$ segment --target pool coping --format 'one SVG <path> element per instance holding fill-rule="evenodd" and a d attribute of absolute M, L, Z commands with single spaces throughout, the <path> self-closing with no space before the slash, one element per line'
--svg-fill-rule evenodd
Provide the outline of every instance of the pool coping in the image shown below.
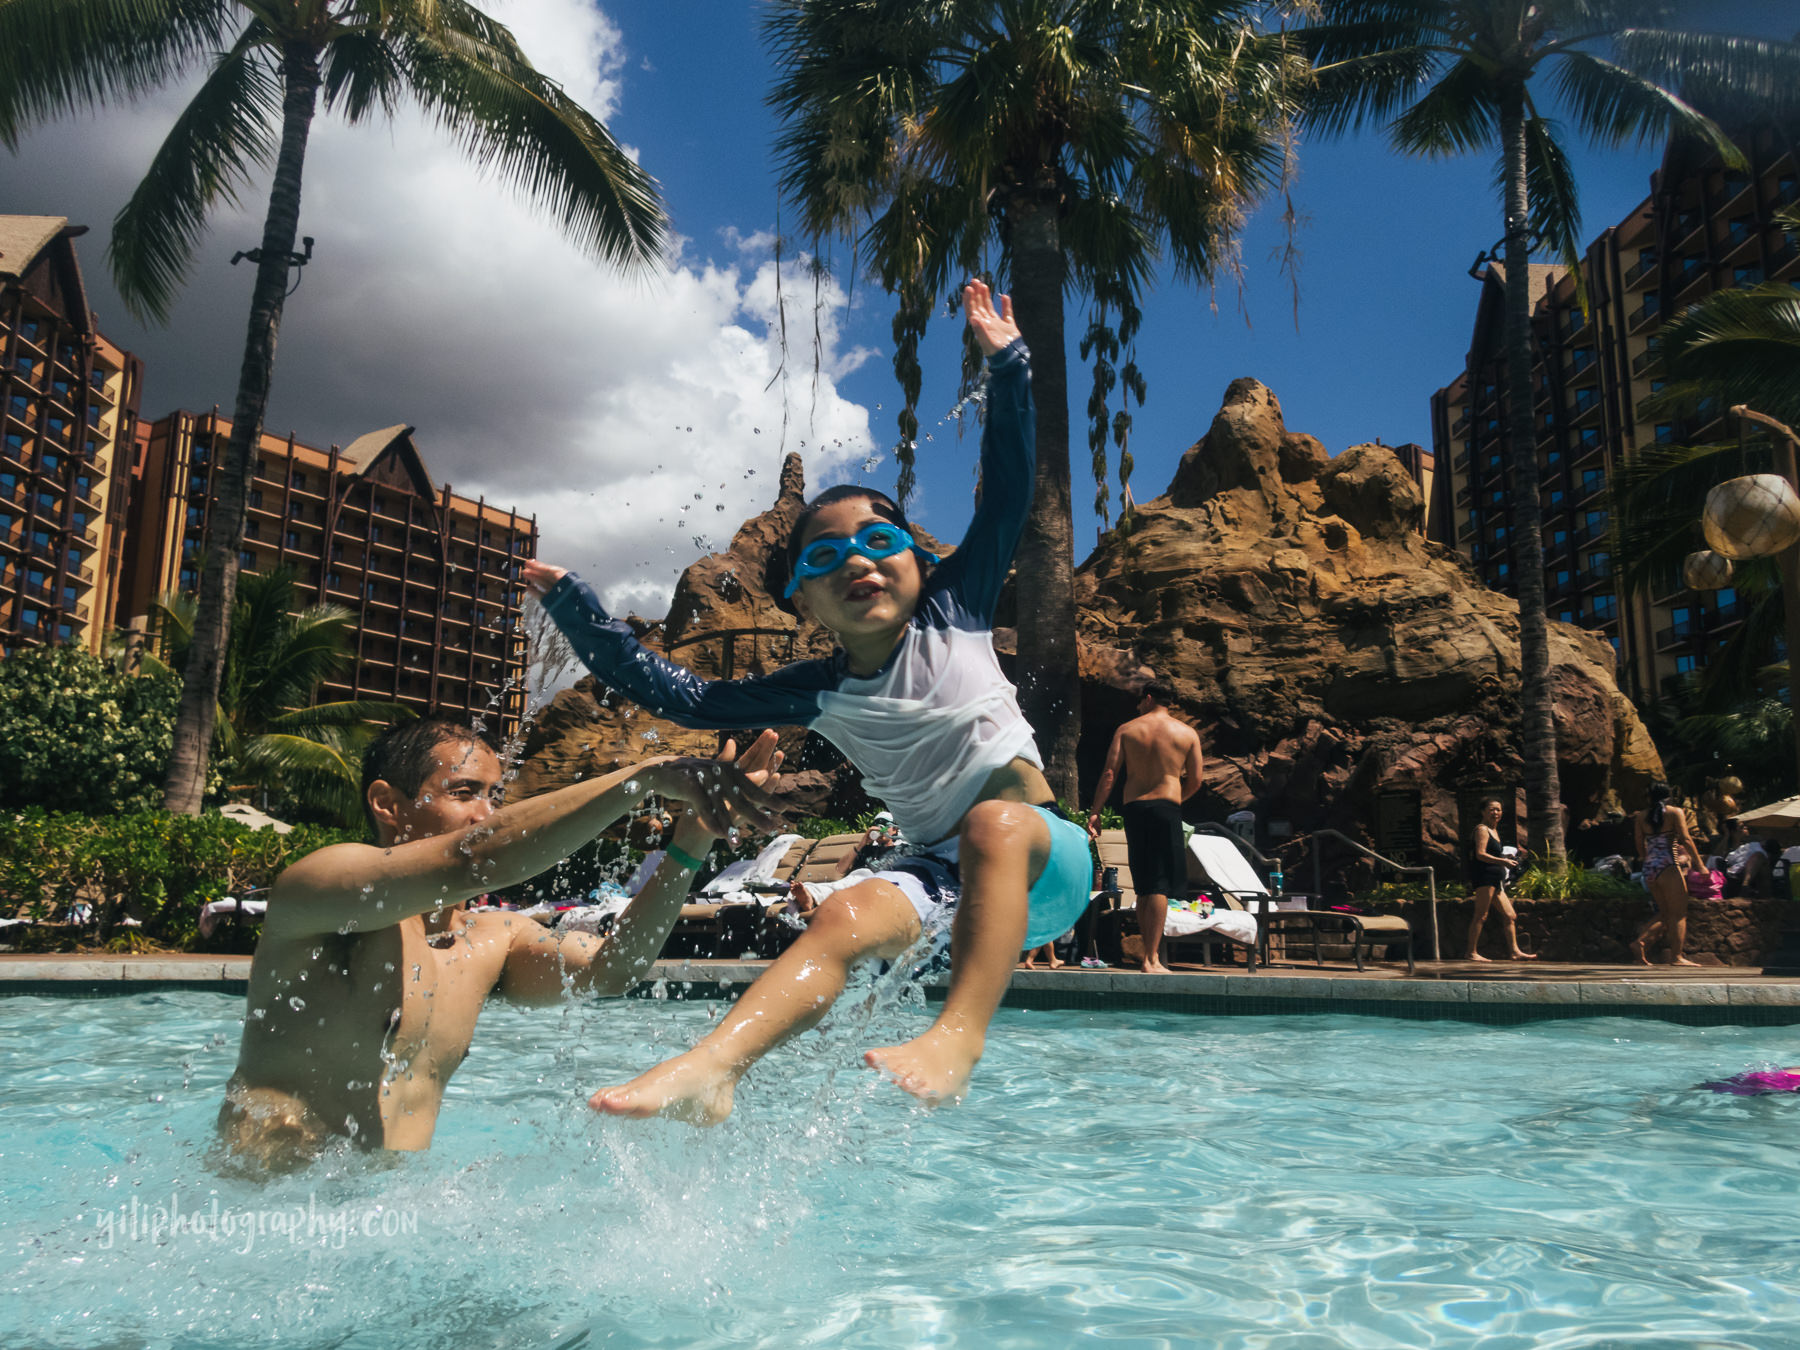
<path fill-rule="evenodd" d="M 1408 978 L 1386 969 L 1305 972 L 1287 966 L 1247 974 L 1199 970 L 1160 975 L 1120 970 L 1016 970 L 1009 985 L 1007 1005 L 1037 1008 L 1137 1008 L 1214 1013 L 1331 1011 L 1442 1017 L 1505 1018 L 1690 1013 L 1717 1017 L 1738 1010 L 1759 1018 L 1800 1019 L 1800 978 L 1766 976 L 1729 967 L 1600 978 L 1571 977 L 1547 971 L 1535 978 L 1431 972 Z M 249 956 L 0 956 L 0 994 L 119 994 L 180 987 L 242 993 L 248 981 Z M 674 959 L 659 961 L 634 995 L 703 999 L 733 996 L 767 967 L 763 961 Z M 927 997 L 940 996 L 948 980 L 941 974 L 925 979 Z"/>

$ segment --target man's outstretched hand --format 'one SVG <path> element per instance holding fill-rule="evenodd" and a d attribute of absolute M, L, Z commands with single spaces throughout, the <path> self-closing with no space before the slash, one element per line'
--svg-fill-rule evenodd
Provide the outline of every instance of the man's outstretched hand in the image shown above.
<path fill-rule="evenodd" d="M 758 788 L 764 788 L 784 761 L 784 753 L 777 748 L 778 736 L 774 730 L 766 729 L 739 757 L 735 738 L 728 738 L 724 747 L 716 757 L 716 763 L 734 764 L 749 783 Z"/>
<path fill-rule="evenodd" d="M 763 751 L 761 739 L 745 757 L 751 762 L 750 770 L 728 761 L 678 757 L 644 766 L 641 776 L 646 787 L 666 797 L 685 803 L 694 820 L 715 836 L 726 836 L 735 829 L 770 832 L 780 826 L 786 807 L 752 780 L 751 773 L 767 774 L 773 770 L 762 765 L 757 756 L 773 760 L 772 746 Z M 765 733 L 772 742 L 774 733 Z"/>
<path fill-rule="evenodd" d="M 534 595 L 541 597 L 547 594 L 566 573 L 566 569 L 554 566 L 535 559 L 523 561 L 521 568 L 521 578 Z"/>
<path fill-rule="evenodd" d="M 1003 350 L 1022 335 L 1014 320 L 1012 304 L 1009 295 L 994 297 L 987 285 L 979 280 L 973 280 L 966 285 L 963 293 L 966 320 L 984 354 L 991 356 Z M 994 302 L 997 297 L 999 307 L 996 311 Z"/>

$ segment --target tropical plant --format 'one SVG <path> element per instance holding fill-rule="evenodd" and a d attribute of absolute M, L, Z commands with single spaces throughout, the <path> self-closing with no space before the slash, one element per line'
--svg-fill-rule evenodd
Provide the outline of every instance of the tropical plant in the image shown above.
<path fill-rule="evenodd" d="M 1119 449 L 1121 479 L 1129 475 L 1130 401 L 1146 394 L 1133 354 L 1141 296 L 1161 251 L 1184 279 L 1205 283 L 1233 269 L 1237 228 L 1248 206 L 1282 183 L 1287 165 L 1286 121 L 1305 81 L 1304 65 L 1281 34 L 1261 31 L 1249 0 L 835 0 L 777 0 L 765 27 L 778 67 L 770 100 L 781 116 L 781 183 L 818 255 L 842 239 L 896 300 L 894 368 L 901 384 L 898 497 L 911 496 L 921 380 L 918 345 L 938 301 L 984 270 L 1013 295 L 1016 319 L 1033 354 L 1037 459 L 1035 499 L 1017 554 L 1019 691 L 1057 793 L 1074 799 L 1079 718 L 1064 310 L 1068 294 L 1085 295 L 1092 308 L 1082 352 L 1096 365 L 1090 439 L 1104 510 L 1107 436 Z M 965 341 L 965 380 L 979 374 L 973 347 Z M 1124 390 L 1109 419 L 1109 396 Z"/>
<path fill-rule="evenodd" d="M 385 724 L 415 716 L 411 709 L 393 702 L 367 699 L 314 703 L 319 685 L 350 667 L 355 615 L 347 609 L 329 604 L 302 608 L 291 568 L 243 573 L 236 597 L 214 726 L 217 752 L 233 768 L 235 780 L 267 788 L 305 814 L 317 815 L 348 828 L 363 821 L 361 762 L 363 752 Z M 171 593 L 156 601 L 161 639 L 171 667 L 180 670 L 191 657 L 196 600 L 191 594 Z"/>
<path fill-rule="evenodd" d="M 179 683 L 162 670 L 132 676 L 112 669 L 83 648 L 71 646 L 22 646 L 0 664 L 0 791 L 0 811 L 30 807 L 104 815 L 143 809 L 155 803 L 170 749 Z"/>
<path fill-rule="evenodd" d="M 1400 153 L 1439 158 L 1496 147 L 1504 233 L 1495 251 L 1503 268 L 1505 373 L 1503 385 L 1510 450 L 1509 490 L 1519 603 L 1525 776 L 1532 836 L 1553 866 L 1565 858 L 1548 649 L 1538 472 L 1532 416 L 1529 258 L 1536 247 L 1559 254 L 1581 287 L 1577 187 L 1557 123 L 1548 114 L 1547 95 L 1592 139 L 1605 146 L 1675 134 L 1698 138 L 1735 166 L 1743 157 L 1722 132 L 1674 91 L 1691 74 L 1725 85 L 1770 84 L 1800 76 L 1800 59 L 1788 44 L 1665 28 L 1676 6 L 1663 0 L 1316 0 L 1316 20 L 1303 35 L 1315 63 L 1312 125 L 1328 135 L 1379 122 Z"/>
<path fill-rule="evenodd" d="M 205 78 L 152 160 L 148 173 L 115 220 L 108 255 L 123 300 L 139 315 L 163 319 L 213 207 L 235 202 L 258 169 L 273 168 L 244 350 L 228 448 L 220 465 L 165 796 L 167 809 L 192 814 L 199 810 L 235 595 L 250 475 L 269 393 L 277 333 L 294 263 L 305 152 L 320 98 L 353 125 L 393 113 L 405 99 L 417 104 L 472 157 L 554 216 L 577 243 L 600 260 L 639 265 L 660 257 L 666 225 L 653 182 L 592 115 L 534 68 L 508 29 L 463 0 L 0 0 L 0 142 L 14 149 L 27 126 L 51 117 L 139 97 L 205 67 Z"/>

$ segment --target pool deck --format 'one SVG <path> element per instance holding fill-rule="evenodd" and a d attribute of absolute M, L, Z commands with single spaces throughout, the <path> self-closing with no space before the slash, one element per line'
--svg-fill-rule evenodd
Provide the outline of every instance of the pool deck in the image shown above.
<path fill-rule="evenodd" d="M 1350 965 L 1277 964 L 1247 976 L 1240 967 L 1178 966 L 1166 976 L 1122 969 L 1016 970 L 1008 999 L 1023 1006 L 1161 1006 L 1221 1010 L 1243 1000 L 1262 1010 L 1322 1011 L 1412 1005 L 1422 1014 L 1456 1015 L 1456 1006 L 1570 1015 L 1628 1014 L 1662 1008 L 1727 1013 L 1731 1008 L 1800 1018 L 1800 977 L 1763 976 L 1757 968 L 1710 965 L 1684 968 L 1535 962 L 1420 962 L 1413 977 L 1397 966 L 1373 966 L 1360 974 Z M 241 989 L 249 973 L 249 957 L 182 954 L 132 956 L 0 954 L 0 994 L 133 991 L 162 986 Z M 639 993 L 711 998 L 740 989 L 762 972 L 767 962 L 739 960 L 660 960 Z M 928 987 L 942 989 L 944 978 L 927 980 Z"/>

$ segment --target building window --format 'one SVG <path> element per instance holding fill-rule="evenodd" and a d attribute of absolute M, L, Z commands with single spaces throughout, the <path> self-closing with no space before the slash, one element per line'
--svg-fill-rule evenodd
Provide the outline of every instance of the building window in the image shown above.
<path fill-rule="evenodd" d="M 255 555 L 247 550 L 240 550 L 239 555 L 241 569 L 247 571 L 257 571 Z"/>
<path fill-rule="evenodd" d="M 305 473 L 296 471 L 293 475 L 293 487 L 297 490 L 305 490 L 307 481 Z"/>
<path fill-rule="evenodd" d="M 1617 598 L 1615 594 L 1608 593 L 1593 597 L 1592 605 L 1595 621 L 1605 622 L 1616 618 L 1617 612 Z"/>
<path fill-rule="evenodd" d="M 261 488 L 252 488 L 249 493 L 249 505 L 254 508 L 261 508 L 263 505 L 263 494 Z"/>
<path fill-rule="evenodd" d="M 297 549 L 301 547 L 301 537 L 299 531 L 290 529 L 286 533 L 286 547 L 290 549 Z"/>
<path fill-rule="evenodd" d="M 259 522 L 255 520 L 250 520 L 246 522 L 245 531 L 245 537 L 249 539 L 260 539 L 261 527 Z"/>
<path fill-rule="evenodd" d="M 1750 287 L 1760 284 L 1764 279 L 1764 274 L 1760 265 L 1751 264 L 1733 267 L 1733 286 L 1738 287 Z"/>
<path fill-rule="evenodd" d="M 303 516 L 304 504 L 295 500 L 289 503 L 288 513 L 291 519 L 301 519 Z"/>

